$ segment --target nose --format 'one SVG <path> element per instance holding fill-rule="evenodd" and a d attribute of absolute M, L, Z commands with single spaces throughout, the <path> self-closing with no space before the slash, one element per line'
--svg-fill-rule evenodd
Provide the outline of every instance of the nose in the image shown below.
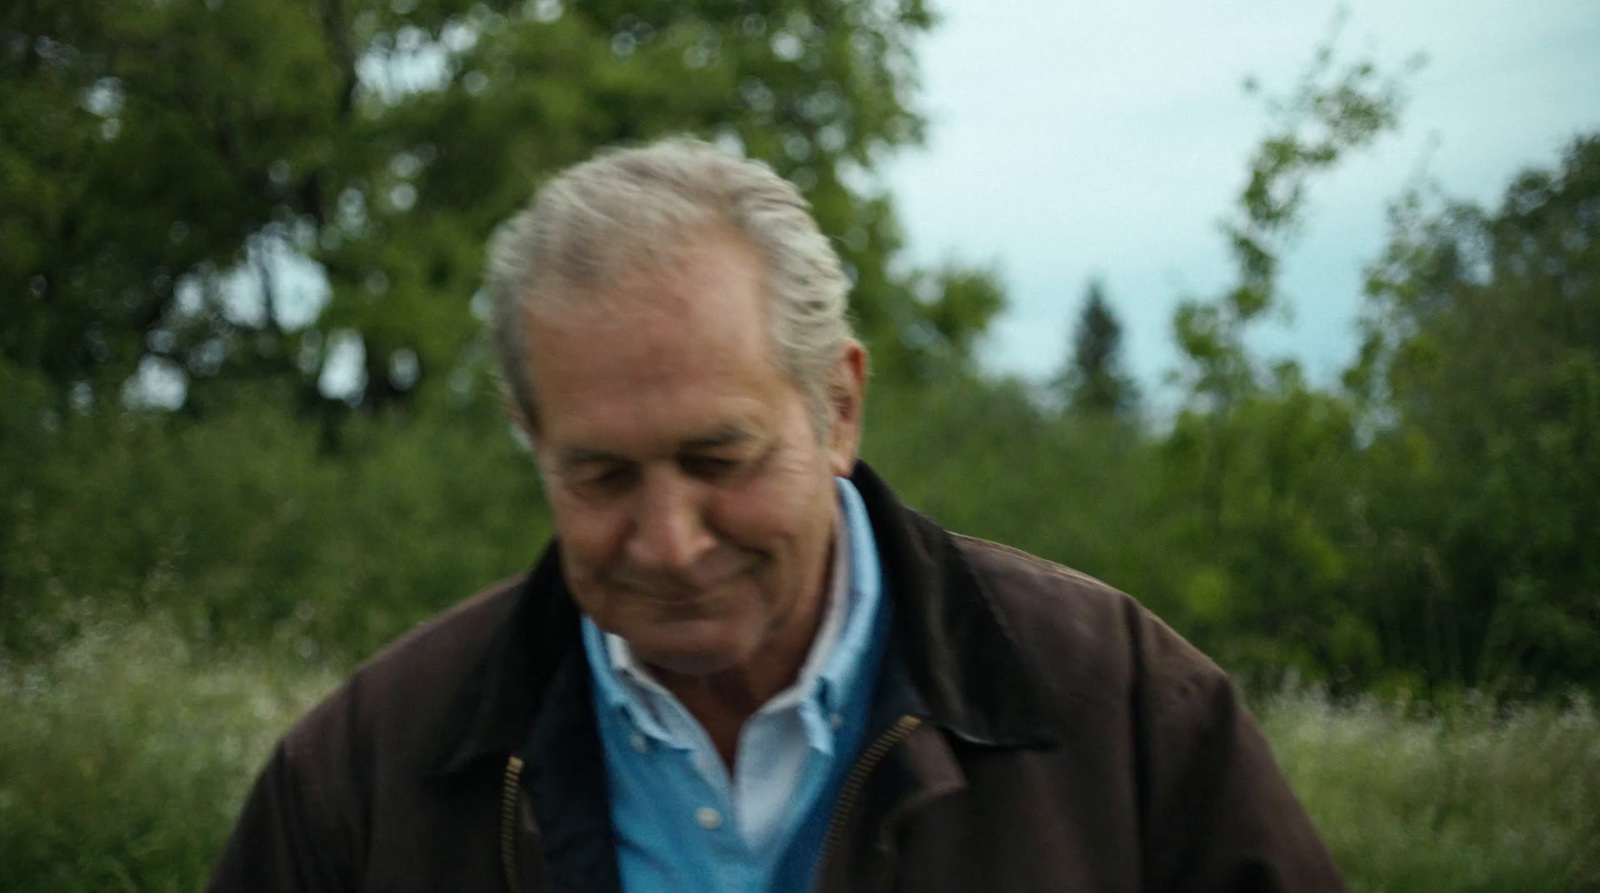
<path fill-rule="evenodd" d="M 640 489 L 626 548 L 631 564 L 642 569 L 658 571 L 683 571 L 691 568 L 716 544 L 716 537 L 705 521 L 706 499 L 701 487 L 677 472 L 663 471 L 657 474 L 648 474 Z"/>

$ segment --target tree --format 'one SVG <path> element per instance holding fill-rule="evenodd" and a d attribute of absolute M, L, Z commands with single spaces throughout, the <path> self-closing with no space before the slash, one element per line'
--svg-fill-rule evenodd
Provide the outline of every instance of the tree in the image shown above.
<path fill-rule="evenodd" d="M 1095 278 L 1088 284 L 1085 299 L 1072 335 L 1071 352 L 1067 365 L 1057 377 L 1054 384 L 1066 407 L 1079 414 L 1122 417 L 1134 412 L 1138 402 L 1137 385 L 1123 370 L 1121 349 L 1122 329 L 1105 297 L 1103 282 Z"/>
<path fill-rule="evenodd" d="M 1253 363 L 1242 341 L 1249 327 L 1283 308 L 1277 282 L 1281 256 L 1293 243 L 1306 211 L 1307 190 L 1315 175 L 1330 169 L 1350 153 L 1366 147 L 1397 125 L 1402 99 L 1400 79 L 1378 70 L 1369 60 L 1338 65 L 1331 38 L 1317 52 L 1290 95 L 1266 99 L 1272 126 L 1249 160 L 1247 182 L 1231 215 L 1220 224 L 1235 266 L 1236 282 L 1215 299 L 1182 301 L 1174 317 L 1174 331 L 1186 365 L 1179 378 L 1187 389 L 1188 407 L 1203 412 L 1222 408 L 1271 380 L 1272 374 Z M 1247 93 L 1260 89 L 1253 80 L 1245 82 Z"/>
<path fill-rule="evenodd" d="M 712 0 L 570 3 L 553 0 L 293 0 L 29 0 L 0 25 L 0 292 L 0 358 L 41 373 L 82 405 L 112 397 L 141 363 L 186 377 L 191 408 L 204 409 L 209 382 L 259 378 L 292 381 L 311 402 L 337 344 L 361 360 L 353 402 L 373 409 L 444 390 L 451 372 L 473 364 L 478 323 L 471 309 L 485 237 L 551 172 L 606 144 L 684 131 L 738 145 L 801 185 L 857 280 L 855 313 L 869 339 L 914 357 L 967 343 L 990 314 L 971 313 L 971 277 L 945 277 L 933 295 L 915 295 L 917 275 L 890 271 L 900 238 L 888 200 L 852 176 L 889 150 L 921 139 L 910 44 L 933 20 L 920 0 L 792 0 L 755 7 Z M 294 292 L 291 261 L 312 271 L 310 297 Z"/>
<path fill-rule="evenodd" d="M 1168 510 L 1186 521 L 1185 551 L 1194 562 L 1178 596 L 1185 609 L 1177 622 L 1229 668 L 1271 679 L 1292 669 L 1310 677 L 1367 680 L 1378 670 L 1379 657 L 1371 622 L 1349 598 L 1350 560 L 1341 544 L 1349 518 L 1343 505 L 1359 461 L 1353 410 L 1342 396 L 1312 390 L 1293 361 L 1263 363 L 1248 352 L 1244 339 L 1249 328 L 1283 307 L 1278 281 L 1281 254 L 1291 245 L 1306 211 L 1307 190 L 1313 178 L 1396 125 L 1401 99 L 1399 81 L 1364 60 L 1346 64 L 1336 61 L 1329 41 L 1287 97 L 1267 100 L 1273 124 L 1249 161 L 1247 182 L 1222 229 L 1234 261 L 1236 281 L 1213 300 L 1185 300 L 1174 314 L 1174 327 L 1183 362 L 1177 379 L 1185 388 L 1185 403 L 1165 444 Z"/>
<path fill-rule="evenodd" d="M 1417 667 L 1430 680 L 1503 688 L 1521 684 L 1600 683 L 1600 451 L 1600 134 L 1575 140 L 1556 170 L 1527 170 L 1510 186 L 1496 211 L 1453 202 L 1434 210 L 1415 192 L 1396 205 L 1391 246 L 1369 273 L 1363 357 L 1347 378 L 1362 399 L 1372 442 L 1362 523 L 1372 554 L 1361 581 L 1393 662 Z"/>
<path fill-rule="evenodd" d="M 323 26 L 310 4 L 239 3 L 224 4 L 41 0 L 12 6 L 0 28 L 0 129 L 8 135 L 0 147 L 0 289 L 7 311 L 0 315 L 0 355 L 24 368 L 41 371 L 61 392 L 74 391 L 81 401 L 115 390 L 147 353 L 179 358 L 198 373 L 245 354 L 218 340 L 231 334 L 226 308 L 208 286 L 242 252 L 247 239 L 273 219 L 303 215 L 308 196 L 296 194 L 294 183 L 271 176 L 275 163 L 303 166 L 334 155 L 328 137 L 340 105 L 331 48 L 315 38 Z M 167 317 L 179 303 L 193 304 L 182 332 Z M 270 337 L 276 321 L 270 312 L 253 328 Z"/>

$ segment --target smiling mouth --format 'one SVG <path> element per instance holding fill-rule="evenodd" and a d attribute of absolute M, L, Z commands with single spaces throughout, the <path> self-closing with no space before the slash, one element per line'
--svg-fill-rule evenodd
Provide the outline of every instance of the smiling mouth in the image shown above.
<path fill-rule="evenodd" d="M 673 606 L 699 603 L 714 597 L 720 591 L 738 579 L 738 574 L 703 584 L 688 584 L 676 581 L 672 582 L 625 580 L 615 582 L 618 588 L 632 595 L 660 605 Z"/>
<path fill-rule="evenodd" d="M 684 606 L 702 603 L 753 574 L 759 562 L 751 559 L 732 569 L 718 574 L 709 580 L 686 580 L 681 577 L 625 573 L 612 577 L 611 585 L 627 593 L 663 606 Z"/>
<path fill-rule="evenodd" d="M 762 561 L 758 555 L 743 555 L 732 562 L 717 562 L 724 567 L 713 568 L 705 575 L 660 575 L 656 573 L 635 573 L 626 569 L 611 575 L 610 584 L 623 592 L 666 605 L 701 602 L 755 574 Z"/>

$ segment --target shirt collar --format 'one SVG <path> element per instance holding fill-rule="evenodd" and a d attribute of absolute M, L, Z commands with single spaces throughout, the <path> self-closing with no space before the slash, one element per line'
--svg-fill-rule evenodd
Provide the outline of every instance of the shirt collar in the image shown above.
<path fill-rule="evenodd" d="M 824 712 L 837 710 L 865 650 L 880 595 L 881 572 L 869 518 L 860 494 L 847 478 L 835 478 L 840 508 L 834 536 L 832 566 L 824 618 L 795 682 L 761 707 L 762 712 L 782 709 L 814 697 Z M 583 621 L 585 643 L 589 649 L 602 648 L 609 673 L 597 673 L 599 688 L 607 703 L 625 712 L 640 730 L 656 738 L 669 738 L 655 705 L 673 697 L 635 655 L 623 637 L 600 631 L 586 616 Z"/>
<path fill-rule="evenodd" d="M 841 585 L 851 594 L 848 618 L 842 618 L 837 641 L 832 644 L 818 672 L 819 698 L 824 709 L 831 712 L 842 709 L 846 693 L 861 674 L 863 661 L 869 650 L 882 596 L 883 576 L 872 526 L 862 496 L 848 479 L 839 478 L 838 482 L 842 512 L 842 539 L 848 542 L 843 550 L 848 557 L 849 585 Z"/>

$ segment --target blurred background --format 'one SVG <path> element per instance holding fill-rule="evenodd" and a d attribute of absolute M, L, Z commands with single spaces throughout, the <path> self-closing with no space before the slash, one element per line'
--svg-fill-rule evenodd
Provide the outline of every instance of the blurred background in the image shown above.
<path fill-rule="evenodd" d="M 951 526 L 1067 563 L 1132 593 L 1236 675 L 1306 803 L 1358 891 L 1600 891 L 1600 300 L 1600 10 L 1591 3 L 1302 6 L 1138 2 L 1106 8 L 917 0 L 529 0 L 11 0 L 0 15 L 0 890 L 190 890 L 201 884 L 250 779 L 277 734 L 355 664 L 411 625 L 533 562 L 550 530 L 536 475 L 505 423 L 484 335 L 480 268 L 486 235 L 549 174 L 605 145 L 689 132 L 767 160 L 804 190 L 854 278 L 853 313 L 875 359 L 864 453 L 911 503 Z"/>

